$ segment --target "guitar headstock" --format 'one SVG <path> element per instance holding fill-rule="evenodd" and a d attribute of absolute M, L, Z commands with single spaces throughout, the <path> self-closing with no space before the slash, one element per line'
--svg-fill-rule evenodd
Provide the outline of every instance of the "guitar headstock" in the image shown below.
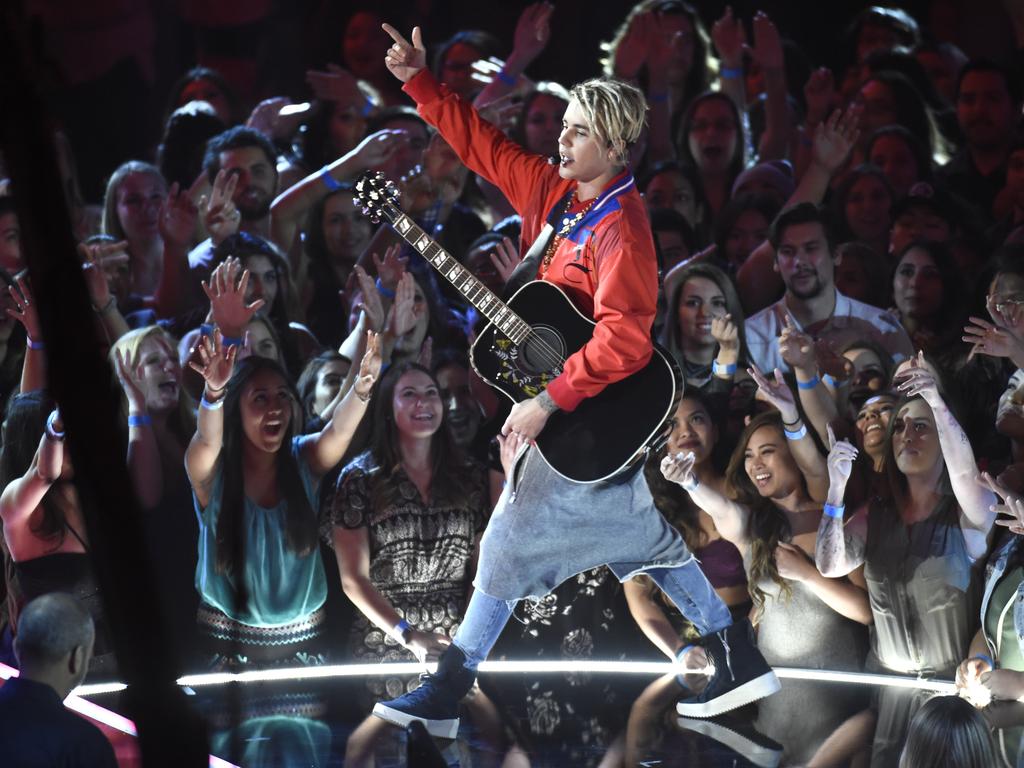
<path fill-rule="evenodd" d="M 386 204 L 396 205 L 400 194 L 394 184 L 379 171 L 368 171 L 361 176 L 355 185 L 356 195 L 353 199 L 353 204 L 361 210 L 363 214 L 369 216 L 374 223 L 378 223 L 382 216 L 388 218 L 385 207 Z"/>

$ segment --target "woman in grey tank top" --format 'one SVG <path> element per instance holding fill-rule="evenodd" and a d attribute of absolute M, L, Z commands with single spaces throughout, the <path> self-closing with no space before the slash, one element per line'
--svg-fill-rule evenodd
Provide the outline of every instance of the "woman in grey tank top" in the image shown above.
<path fill-rule="evenodd" d="M 921 355 L 904 364 L 896 375 L 897 387 L 907 398 L 899 403 L 889 426 L 889 444 L 885 461 L 888 493 L 860 507 L 844 521 L 843 497 L 856 450 L 845 441 L 835 444 L 829 457 L 830 490 L 818 534 L 816 562 L 823 575 L 839 576 L 863 565 L 875 624 L 868 666 L 872 670 L 951 677 L 966 651 L 978 622 L 977 562 L 985 555 L 994 518 L 994 495 L 979 484 L 979 473 L 969 441 L 937 390 L 936 377 Z"/>

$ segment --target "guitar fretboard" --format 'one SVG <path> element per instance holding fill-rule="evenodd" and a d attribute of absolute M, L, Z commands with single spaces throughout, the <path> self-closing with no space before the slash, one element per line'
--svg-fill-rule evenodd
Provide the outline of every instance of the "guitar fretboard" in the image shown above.
<path fill-rule="evenodd" d="M 522 344 L 533 329 L 514 312 L 455 258 L 446 251 L 410 218 L 393 204 L 385 203 L 381 207 L 381 213 L 389 220 L 396 231 L 409 243 L 481 313 L 485 316 L 512 341 L 517 344 Z"/>

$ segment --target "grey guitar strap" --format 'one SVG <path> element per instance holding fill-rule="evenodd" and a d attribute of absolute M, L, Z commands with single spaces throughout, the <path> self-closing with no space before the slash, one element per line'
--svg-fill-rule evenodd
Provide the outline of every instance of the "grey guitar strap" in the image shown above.
<path fill-rule="evenodd" d="M 549 223 L 545 223 L 543 228 L 529 249 L 522 261 L 514 270 L 506 284 L 504 291 L 504 297 L 508 299 L 525 284 L 535 279 L 543 255 L 554 233 L 554 227 Z"/>

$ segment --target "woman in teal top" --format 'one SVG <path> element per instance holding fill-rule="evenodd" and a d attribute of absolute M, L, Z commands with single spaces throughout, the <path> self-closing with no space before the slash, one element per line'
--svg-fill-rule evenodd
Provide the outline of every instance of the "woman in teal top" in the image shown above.
<path fill-rule="evenodd" d="M 191 483 L 200 530 L 196 586 L 202 600 L 199 612 L 200 631 L 209 639 L 215 668 L 240 668 L 252 663 L 263 665 L 319 662 L 315 641 L 323 634 L 326 582 L 317 544 L 316 504 L 319 479 L 340 462 L 363 415 L 380 367 L 379 341 L 372 334 L 354 386 L 339 403 L 322 431 L 305 437 L 292 436 L 302 428 L 302 415 L 294 385 L 276 361 L 251 356 L 234 365 L 243 327 L 263 302 L 244 303 L 247 271 L 238 280 L 239 263 L 230 259 L 215 271 L 206 289 L 218 329 L 199 343 L 200 362 L 191 364 L 204 380 L 204 391 L 194 436 L 186 452 L 186 469 Z"/>

